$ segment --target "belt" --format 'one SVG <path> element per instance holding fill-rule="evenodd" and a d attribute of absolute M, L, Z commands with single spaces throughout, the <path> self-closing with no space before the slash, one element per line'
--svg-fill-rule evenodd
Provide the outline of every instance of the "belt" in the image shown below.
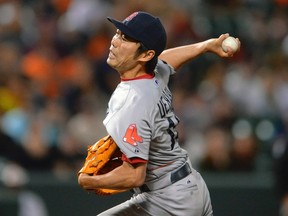
<path fill-rule="evenodd" d="M 165 175 L 164 177 L 161 177 L 155 181 L 146 183 L 140 187 L 132 189 L 137 193 L 148 192 L 154 190 L 160 189 L 168 186 L 182 179 L 192 173 L 192 170 L 189 164 L 190 163 L 185 163 L 182 167 L 177 170 L 173 172 L 169 175 Z"/>

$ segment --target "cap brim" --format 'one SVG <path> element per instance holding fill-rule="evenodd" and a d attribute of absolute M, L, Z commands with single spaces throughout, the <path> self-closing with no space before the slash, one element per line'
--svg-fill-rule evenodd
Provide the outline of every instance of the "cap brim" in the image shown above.
<path fill-rule="evenodd" d="M 123 33 L 128 36 L 138 41 L 139 41 L 135 35 L 134 36 L 133 32 L 131 32 L 129 28 L 123 23 L 110 17 L 107 17 L 108 21 L 109 21 L 118 29 Z"/>

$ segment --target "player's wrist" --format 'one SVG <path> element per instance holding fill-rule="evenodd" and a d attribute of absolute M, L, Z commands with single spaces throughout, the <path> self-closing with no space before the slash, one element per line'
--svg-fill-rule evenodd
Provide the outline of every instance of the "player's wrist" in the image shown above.
<path fill-rule="evenodd" d="M 210 52 L 214 52 L 213 46 L 214 48 L 215 44 L 215 39 L 209 39 L 204 41 L 203 42 L 203 53 Z"/>

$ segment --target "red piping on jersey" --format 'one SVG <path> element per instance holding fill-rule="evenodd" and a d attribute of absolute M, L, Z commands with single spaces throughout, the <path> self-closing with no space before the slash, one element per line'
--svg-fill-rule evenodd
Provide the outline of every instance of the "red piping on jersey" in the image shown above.
<path fill-rule="evenodd" d="M 145 74 L 134 78 L 128 79 L 130 78 L 124 79 L 126 78 L 121 78 L 121 81 L 129 81 L 133 80 L 146 79 L 151 79 L 155 77 L 155 73 L 154 72 L 151 74 Z"/>
<path fill-rule="evenodd" d="M 124 154 L 122 154 L 121 160 L 127 162 L 131 164 L 142 163 L 146 163 L 149 161 L 139 158 L 135 157 L 131 158 L 126 158 L 128 157 Z"/>

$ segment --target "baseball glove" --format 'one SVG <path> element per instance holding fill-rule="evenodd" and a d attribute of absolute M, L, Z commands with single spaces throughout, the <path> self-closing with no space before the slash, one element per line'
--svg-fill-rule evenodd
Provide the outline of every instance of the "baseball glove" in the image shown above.
<path fill-rule="evenodd" d="M 122 154 L 116 143 L 114 141 L 110 135 L 109 135 L 102 138 L 101 139 L 91 146 L 88 147 L 88 152 L 83 166 L 78 173 L 78 175 L 81 173 L 85 173 L 89 175 L 99 175 L 107 173 L 111 171 L 122 164 L 123 162 L 121 159 Z M 100 188 L 94 190 L 96 194 L 101 195 L 110 195 L 126 191 L 124 190 L 102 189 L 98 189 Z"/>

